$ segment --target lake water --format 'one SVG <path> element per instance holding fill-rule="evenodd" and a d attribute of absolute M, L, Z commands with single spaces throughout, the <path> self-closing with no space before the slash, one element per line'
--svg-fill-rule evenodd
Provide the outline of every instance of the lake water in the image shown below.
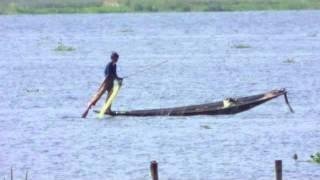
<path fill-rule="evenodd" d="M 304 162 L 312 154 L 320 151 L 320 106 L 318 99 L 320 95 L 320 11 L 253 12 L 126 14 L 80 15 L 38 15 L 0 16 L 0 158 L 0 178 L 9 179 L 10 167 L 14 169 L 15 177 L 22 179 L 28 169 L 30 179 L 55 180 L 150 179 L 149 164 L 151 160 L 158 160 L 160 179 L 166 179 L 269 180 L 274 178 L 274 160 L 283 159 L 284 179 L 311 180 L 320 179 L 320 165 Z M 119 76 L 140 72 L 124 81 L 123 87 L 113 106 L 113 110 L 125 110 L 169 107 L 217 101 L 230 96 L 244 96 L 261 93 L 278 88 L 287 88 L 289 99 L 296 113 L 290 113 L 282 97 L 243 113 L 230 116 L 156 117 L 108 117 L 99 121 L 91 111 L 87 120 L 80 117 L 91 97 L 96 91 L 102 81 L 105 64 L 109 61 L 109 53 L 114 50 L 120 53 L 118 68 Z M 60 42 L 77 50 L 70 52 L 60 52 L 54 51 Z M 291 158 L 295 152 L 301 161 L 296 162 Z M 249 48 L 239 48 L 242 44 Z M 154 67 L 164 61 L 168 62 Z M 96 107 L 101 107 L 101 101 Z"/>

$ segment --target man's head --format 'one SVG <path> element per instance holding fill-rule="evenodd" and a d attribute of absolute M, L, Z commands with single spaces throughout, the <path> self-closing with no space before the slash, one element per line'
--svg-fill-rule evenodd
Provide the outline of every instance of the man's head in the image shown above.
<path fill-rule="evenodd" d="M 119 56 L 117 52 L 112 52 L 111 57 L 112 63 L 117 63 L 117 62 L 119 58 Z"/>

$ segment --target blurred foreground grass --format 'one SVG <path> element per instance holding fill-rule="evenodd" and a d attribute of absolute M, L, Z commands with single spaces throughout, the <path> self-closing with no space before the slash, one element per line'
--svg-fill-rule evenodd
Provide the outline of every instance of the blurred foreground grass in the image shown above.
<path fill-rule="evenodd" d="M 40 14 L 63 13 L 100 13 L 123 12 L 176 12 L 199 11 L 235 11 L 258 10 L 289 10 L 312 9 L 320 9 L 320 0 L 0 0 L 0 14 Z"/>

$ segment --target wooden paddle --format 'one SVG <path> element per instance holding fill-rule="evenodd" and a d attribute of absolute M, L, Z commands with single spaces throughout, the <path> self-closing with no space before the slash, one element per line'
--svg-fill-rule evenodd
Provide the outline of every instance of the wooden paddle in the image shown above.
<path fill-rule="evenodd" d="M 103 107 L 102 107 L 98 116 L 99 119 L 102 119 L 104 117 L 105 113 L 110 107 L 114 99 L 117 95 L 120 89 L 122 84 L 122 80 L 115 80 L 114 83 L 114 85 L 112 89 L 111 94 L 108 98 Z"/>
<path fill-rule="evenodd" d="M 90 109 L 91 109 L 91 106 L 87 107 L 87 108 L 84 113 L 83 113 L 81 117 L 84 118 L 86 118 Z"/>

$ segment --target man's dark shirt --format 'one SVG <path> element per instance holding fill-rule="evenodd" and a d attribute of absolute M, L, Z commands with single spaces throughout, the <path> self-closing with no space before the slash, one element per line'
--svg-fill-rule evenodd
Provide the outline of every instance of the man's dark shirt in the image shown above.
<path fill-rule="evenodd" d="M 114 79 L 119 77 L 117 75 L 116 64 L 112 64 L 112 62 L 111 62 L 109 63 L 108 63 L 105 69 L 104 74 L 105 74 L 105 78 L 110 78 Z"/>

